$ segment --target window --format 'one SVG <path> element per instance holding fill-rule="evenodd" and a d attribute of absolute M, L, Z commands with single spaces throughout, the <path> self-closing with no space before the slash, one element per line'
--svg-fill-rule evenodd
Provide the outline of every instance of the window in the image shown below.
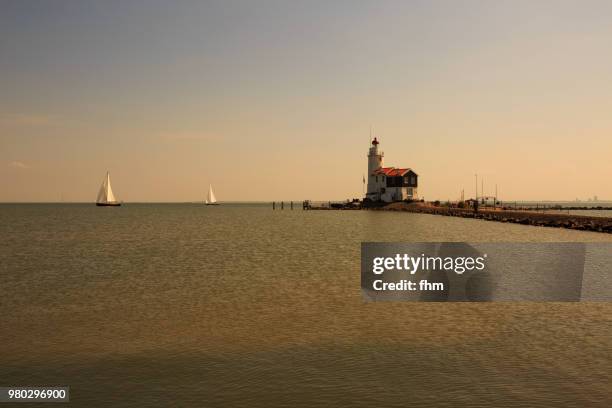
<path fill-rule="evenodd" d="M 404 182 L 405 184 L 409 184 L 409 177 L 407 176 L 404 177 Z"/>
<path fill-rule="evenodd" d="M 408 190 L 408 196 L 412 197 L 413 195 L 413 189 L 411 188 L 406 189 Z"/>

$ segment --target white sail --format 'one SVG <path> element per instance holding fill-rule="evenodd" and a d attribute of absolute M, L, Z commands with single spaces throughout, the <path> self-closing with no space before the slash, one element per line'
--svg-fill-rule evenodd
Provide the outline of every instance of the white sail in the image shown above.
<path fill-rule="evenodd" d="M 114 195 L 111 187 L 110 176 L 108 172 L 107 173 L 107 201 L 110 202 L 115 202 L 117 201 Z"/>
<path fill-rule="evenodd" d="M 97 197 L 97 203 L 115 203 L 116 199 L 113 193 L 110 180 L 110 176 L 108 171 L 106 177 L 103 182 Z"/>
<path fill-rule="evenodd" d="M 217 202 L 217 201 L 212 188 L 212 185 L 209 185 L 209 188 L 208 195 L 206 203 L 208 204 L 208 203 L 212 204 Z"/>
<path fill-rule="evenodd" d="M 105 183 L 104 181 L 99 191 L 96 201 L 98 203 L 105 203 L 106 201 L 106 192 Z"/>

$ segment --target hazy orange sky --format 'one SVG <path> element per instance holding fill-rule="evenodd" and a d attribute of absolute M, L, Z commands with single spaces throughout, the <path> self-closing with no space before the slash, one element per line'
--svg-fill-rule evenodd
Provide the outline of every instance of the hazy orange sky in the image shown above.
<path fill-rule="evenodd" d="M 458 199 L 462 187 L 470 197 L 474 195 L 474 173 L 484 176 L 486 193 L 492 193 L 497 183 L 501 200 L 568 200 L 589 198 L 612 199 L 612 3 L 607 1 L 218 1 L 1 1 L 0 10 L 0 201 L 94 201 L 106 171 L 110 171 L 116 196 L 123 201 L 202 201 L 211 182 L 220 200 L 330 200 L 361 196 L 371 124 L 385 152 L 385 165 L 412 167 L 420 176 L 419 194 L 428 199 Z"/>

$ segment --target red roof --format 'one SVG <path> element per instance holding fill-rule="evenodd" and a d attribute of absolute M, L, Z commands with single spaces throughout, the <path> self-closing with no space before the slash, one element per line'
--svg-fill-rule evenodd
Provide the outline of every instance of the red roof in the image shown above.
<path fill-rule="evenodd" d="M 405 176 L 412 169 L 408 168 L 401 168 L 387 167 L 385 168 L 380 168 L 374 171 L 372 175 L 384 175 L 388 177 L 401 176 Z"/>

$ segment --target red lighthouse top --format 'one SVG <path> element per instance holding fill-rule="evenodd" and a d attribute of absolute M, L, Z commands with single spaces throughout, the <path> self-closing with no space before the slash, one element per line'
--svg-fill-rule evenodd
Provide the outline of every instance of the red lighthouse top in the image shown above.
<path fill-rule="evenodd" d="M 375 146 L 379 144 L 379 141 L 378 143 L 376 136 L 372 142 L 372 145 L 376 145 Z"/>

